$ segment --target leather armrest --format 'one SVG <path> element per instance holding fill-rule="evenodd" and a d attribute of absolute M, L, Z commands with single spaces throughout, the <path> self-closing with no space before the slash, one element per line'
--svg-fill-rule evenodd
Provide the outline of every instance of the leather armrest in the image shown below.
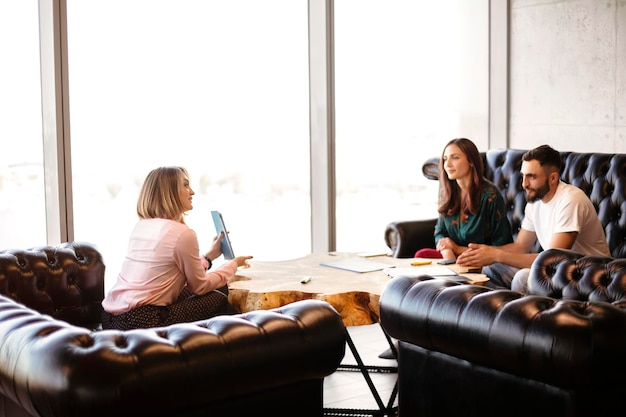
<path fill-rule="evenodd" d="M 73 241 L 54 246 L 44 246 L 27 249 L 0 250 L 0 293 L 39 312 L 70 323 L 92 329 L 97 328 L 101 322 L 102 308 L 101 303 L 104 297 L 104 288 L 105 266 L 101 255 L 94 244 L 84 242 Z"/>
<path fill-rule="evenodd" d="M 385 231 L 385 241 L 387 245 L 391 250 L 393 258 L 409 258 L 413 257 L 416 251 L 423 248 L 435 248 L 434 237 L 434 229 L 437 219 L 433 219 L 404 221 L 397 221 L 388 224 Z"/>
<path fill-rule="evenodd" d="M 426 160 L 422 167 L 422 172 L 425 178 L 432 180 L 438 181 L 440 172 L 439 167 L 440 157 L 434 157 Z"/>

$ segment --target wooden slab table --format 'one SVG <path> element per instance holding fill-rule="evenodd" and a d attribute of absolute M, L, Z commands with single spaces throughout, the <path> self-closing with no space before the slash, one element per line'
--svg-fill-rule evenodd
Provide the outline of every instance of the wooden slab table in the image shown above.
<path fill-rule="evenodd" d="M 265 261 L 249 260 L 250 268 L 240 268 L 235 277 L 229 284 L 229 302 L 242 312 L 275 308 L 300 300 L 309 299 L 317 299 L 329 302 L 341 315 L 346 326 L 353 326 L 377 323 L 379 319 L 379 299 L 384 286 L 391 279 L 383 270 L 361 273 L 319 265 L 323 262 L 329 262 L 359 256 L 353 253 L 315 253 L 304 257 L 285 261 Z M 384 263 L 400 268 L 409 268 L 416 258 L 394 258 L 387 256 L 378 256 L 364 259 Z M 448 267 L 468 278 L 475 284 L 483 284 L 488 280 L 483 274 L 467 273 L 468 269 L 455 265 L 448 265 Z M 300 281 L 306 277 L 310 277 L 310 281 L 304 285 Z M 419 265 L 411 268 L 421 268 Z"/>

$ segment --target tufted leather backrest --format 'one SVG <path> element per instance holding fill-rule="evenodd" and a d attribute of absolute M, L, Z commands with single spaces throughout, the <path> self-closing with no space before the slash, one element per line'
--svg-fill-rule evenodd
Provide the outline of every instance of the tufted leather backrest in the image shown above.
<path fill-rule="evenodd" d="M 563 163 L 562 180 L 578 187 L 586 193 L 594 205 L 605 231 L 606 238 L 613 257 L 626 258 L 626 154 L 590 153 L 561 152 Z M 523 155 L 527 150 L 505 149 L 495 149 L 482 153 L 485 164 L 485 176 L 492 181 L 502 192 L 508 217 L 515 236 L 520 229 L 526 203 L 524 191 L 522 187 L 520 170 Z M 422 170 L 427 178 L 437 180 L 439 175 L 438 166 L 439 158 L 431 158 L 424 163 Z"/>
<path fill-rule="evenodd" d="M 91 328 L 95 328 L 100 324 L 102 308 L 101 303 L 104 297 L 104 278 L 105 266 L 101 255 L 93 244 L 82 242 L 69 242 L 58 246 L 44 246 L 25 250 L 17 249 L 0 251 L 0 293 L 39 312 L 75 325 Z"/>

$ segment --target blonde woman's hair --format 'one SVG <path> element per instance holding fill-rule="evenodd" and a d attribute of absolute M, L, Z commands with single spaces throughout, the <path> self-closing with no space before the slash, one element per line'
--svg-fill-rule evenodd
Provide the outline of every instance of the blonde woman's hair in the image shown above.
<path fill-rule="evenodd" d="M 138 198 L 137 207 L 137 213 L 140 219 L 160 218 L 178 221 L 184 224 L 184 208 L 180 198 L 180 189 L 182 186 L 182 178 L 190 179 L 187 170 L 183 167 L 167 166 L 169 167 L 160 167 L 153 170 L 148 174 L 143 184 Z"/>

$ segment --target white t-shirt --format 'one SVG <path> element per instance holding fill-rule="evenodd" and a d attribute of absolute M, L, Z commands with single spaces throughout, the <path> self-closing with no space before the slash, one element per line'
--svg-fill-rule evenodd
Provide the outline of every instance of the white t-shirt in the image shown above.
<path fill-rule="evenodd" d="M 579 232 L 571 250 L 587 255 L 611 256 L 603 228 L 593 204 L 582 190 L 575 186 L 559 181 L 555 195 L 548 203 L 544 203 L 540 200 L 526 205 L 525 214 L 521 227 L 529 231 L 535 232 L 541 246 L 544 250 L 549 249 L 553 234 L 568 232 Z"/>

